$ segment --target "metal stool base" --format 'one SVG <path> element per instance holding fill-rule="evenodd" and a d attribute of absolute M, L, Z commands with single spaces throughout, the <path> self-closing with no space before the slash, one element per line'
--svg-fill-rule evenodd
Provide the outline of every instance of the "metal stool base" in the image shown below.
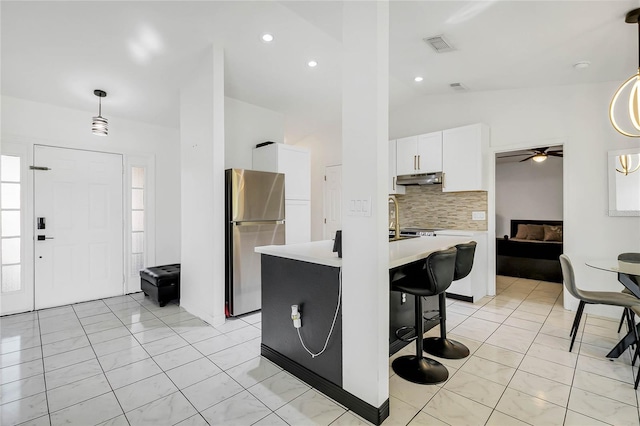
<path fill-rule="evenodd" d="M 409 356 L 410 355 L 397 358 L 392 363 L 393 371 L 399 376 L 408 381 L 419 384 L 437 384 L 446 381 L 449 375 L 448 371 L 444 365 L 435 360 L 423 357 Z"/>
<path fill-rule="evenodd" d="M 423 350 L 429 354 L 442 358 L 449 359 L 461 359 L 467 357 L 470 353 L 469 349 L 463 344 L 453 340 L 439 337 L 431 337 L 423 339 Z"/>

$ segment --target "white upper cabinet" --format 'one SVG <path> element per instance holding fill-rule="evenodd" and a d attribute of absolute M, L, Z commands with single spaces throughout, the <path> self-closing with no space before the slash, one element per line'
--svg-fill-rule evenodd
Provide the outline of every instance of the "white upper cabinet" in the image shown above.
<path fill-rule="evenodd" d="M 434 132 L 427 134 L 397 139 L 396 143 L 397 159 L 397 175 L 403 175 L 429 173 L 442 171 L 442 132 Z"/>
<path fill-rule="evenodd" d="M 476 124 L 442 131 L 442 159 L 443 183 L 442 188 L 443 192 L 449 192 L 487 190 L 486 165 L 484 157 L 489 145 L 489 127 L 483 124 Z"/>
<path fill-rule="evenodd" d="M 277 143 L 253 149 L 253 170 L 275 172 L 285 174 L 285 199 L 310 200 L 310 152 L 305 148 L 298 147 Z"/>
<path fill-rule="evenodd" d="M 418 136 L 411 136 L 413 137 L 400 138 L 396 140 L 397 166 L 396 175 L 402 175 L 414 174 L 418 173 L 417 168 L 417 154 Z"/>
<path fill-rule="evenodd" d="M 389 194 L 405 194 L 405 187 L 396 183 L 397 175 L 396 169 L 397 167 L 396 142 L 394 139 L 389 142 L 389 173 L 388 190 Z"/>
<path fill-rule="evenodd" d="M 443 167 L 442 160 L 442 150 L 443 132 L 441 131 L 420 135 L 418 136 L 417 151 L 418 156 L 417 161 L 418 169 L 419 173 L 428 173 L 441 172 Z"/>

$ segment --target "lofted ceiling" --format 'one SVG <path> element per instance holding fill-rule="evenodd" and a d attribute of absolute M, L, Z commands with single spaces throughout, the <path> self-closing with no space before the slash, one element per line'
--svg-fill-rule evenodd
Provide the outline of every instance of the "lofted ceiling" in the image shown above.
<path fill-rule="evenodd" d="M 342 2 L 332 1 L 137 1 L 45 2 L 1 1 L 1 93 L 5 95 L 94 112 L 97 104 L 93 89 L 100 88 L 109 92 L 103 103 L 103 114 L 177 128 L 179 124 L 179 91 L 205 49 L 215 43 L 225 49 L 225 95 L 283 113 L 286 118 L 286 139 L 292 143 L 332 122 L 341 119 L 341 72 Z M 616 81 L 622 81 L 637 70 L 637 27 L 623 23 L 626 12 L 639 6 L 638 0 L 580 1 L 390 1 L 390 105 L 392 109 L 422 95 L 454 93 L 448 84 L 460 82 L 472 92 L 479 91 Z M 456 50 L 438 54 L 421 39 L 442 33 Z M 590 68 L 574 70 L 573 63 L 589 60 Z M 267 44 L 259 38 L 268 31 L 276 40 Z M 319 62 L 315 69 L 306 65 L 310 58 Z M 416 75 L 425 78 L 420 84 L 413 81 Z"/>

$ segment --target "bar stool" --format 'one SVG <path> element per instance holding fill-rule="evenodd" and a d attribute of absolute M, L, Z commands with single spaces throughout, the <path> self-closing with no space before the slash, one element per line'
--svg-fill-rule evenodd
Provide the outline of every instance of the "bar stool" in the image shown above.
<path fill-rule="evenodd" d="M 455 269 L 456 249 L 452 248 L 446 250 L 435 252 L 429 255 L 420 269 L 416 272 L 405 275 L 391 282 L 391 290 L 414 295 L 415 299 L 416 356 L 410 355 L 399 357 L 393 361 L 392 368 L 397 375 L 411 382 L 421 384 L 435 384 L 445 382 L 449 376 L 447 368 L 437 361 L 423 356 L 422 344 L 423 326 L 422 296 L 428 296 L 444 292 L 450 285 L 453 279 Z"/>
<path fill-rule="evenodd" d="M 438 292 L 439 301 L 440 337 L 431 337 L 423 339 L 423 348 L 426 353 L 442 358 L 451 359 L 461 359 L 467 357 L 470 352 L 466 346 L 459 342 L 452 340 L 446 338 L 446 301 L 445 292 L 449 286 Z M 455 264 L 455 269 L 453 281 L 457 281 L 468 276 L 472 269 L 477 242 L 473 241 L 469 243 L 456 245 L 457 253 Z"/>

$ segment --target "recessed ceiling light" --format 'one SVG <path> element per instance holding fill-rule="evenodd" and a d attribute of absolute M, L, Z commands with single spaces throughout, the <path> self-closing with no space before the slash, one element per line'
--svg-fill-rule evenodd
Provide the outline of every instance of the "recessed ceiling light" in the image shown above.
<path fill-rule="evenodd" d="M 267 33 L 262 36 L 262 40 L 265 42 L 269 42 L 273 41 L 274 38 L 273 35 Z"/>
<path fill-rule="evenodd" d="M 419 76 L 418 76 L 414 78 L 414 81 L 417 82 L 421 82 L 423 81 L 423 77 Z"/>
<path fill-rule="evenodd" d="M 580 70 L 588 68 L 591 64 L 589 61 L 582 61 L 575 63 L 573 66 L 575 69 Z"/>
<path fill-rule="evenodd" d="M 319 64 L 314 60 L 312 60 L 308 62 L 308 66 L 313 68 L 314 67 L 315 67 Z"/>

